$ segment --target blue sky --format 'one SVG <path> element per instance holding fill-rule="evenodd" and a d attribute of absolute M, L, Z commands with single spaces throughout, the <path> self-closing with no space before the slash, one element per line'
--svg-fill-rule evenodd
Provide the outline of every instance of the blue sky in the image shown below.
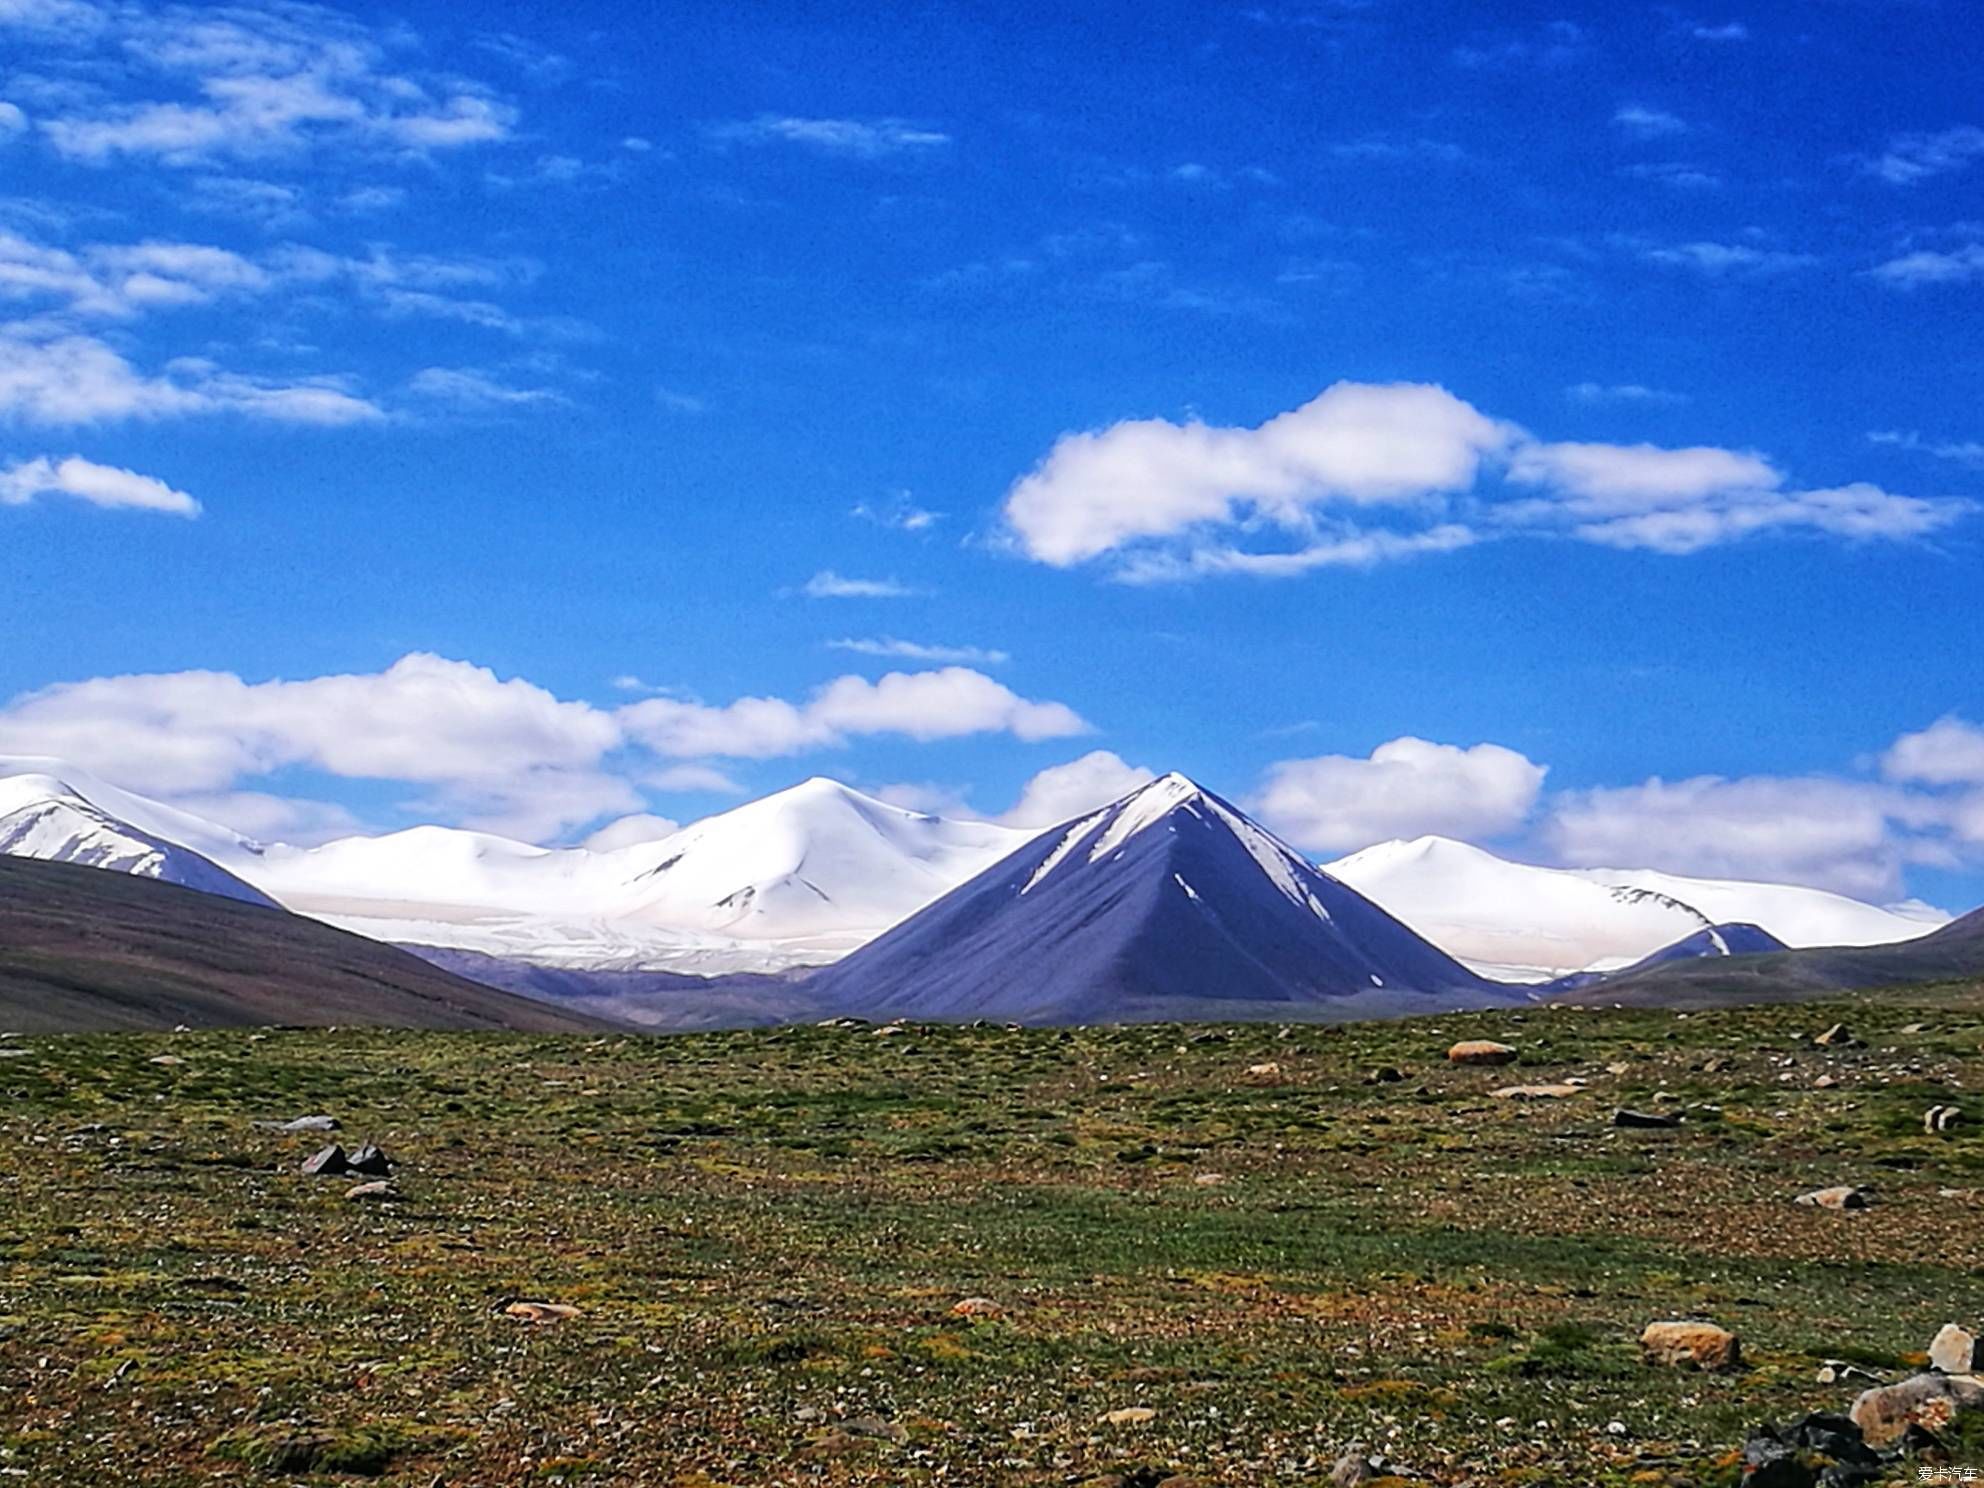
<path fill-rule="evenodd" d="M 877 7 L 853 17 L 806 5 L 326 8 L 0 0 L 0 546 L 9 580 L 0 687 L 0 750 L 55 753 L 275 837 L 440 819 L 570 842 L 630 812 L 683 820 L 818 771 L 930 807 L 1048 818 L 1154 769 L 1187 769 L 1324 857 L 1386 836 L 1443 830 L 1521 857 L 1785 878 L 1963 908 L 1984 899 L 1983 425 L 1984 141 L 1964 5 L 1873 0 L 1726 7 L 1410 4 Z"/>

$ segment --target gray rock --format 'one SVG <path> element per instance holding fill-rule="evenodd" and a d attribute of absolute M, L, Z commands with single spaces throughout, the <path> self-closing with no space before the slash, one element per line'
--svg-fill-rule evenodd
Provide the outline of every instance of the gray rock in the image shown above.
<path fill-rule="evenodd" d="M 316 1153 L 301 1165 L 301 1172 L 307 1176 L 341 1176 L 353 1170 L 349 1156 L 340 1144 L 333 1143 Z"/>
<path fill-rule="evenodd" d="M 340 1130 L 342 1125 L 337 1118 L 326 1115 L 307 1115 L 279 1124 L 278 1130 L 291 1133 L 314 1132 L 328 1132 Z"/>
<path fill-rule="evenodd" d="M 1681 1117 L 1674 1115 L 1644 1112 L 1628 1108 L 1618 1108 L 1613 1114 L 1612 1123 L 1615 1127 L 1643 1129 L 1673 1128 L 1681 1125 Z"/>
<path fill-rule="evenodd" d="M 1868 1189 L 1855 1185 L 1840 1185 L 1807 1192 L 1798 1196 L 1796 1202 L 1801 1205 L 1836 1210 L 1853 1210 L 1869 1208 L 1872 1202 L 1872 1195 Z"/>
<path fill-rule="evenodd" d="M 376 1177 L 385 1177 L 391 1173 L 393 1164 L 382 1150 L 368 1142 L 357 1149 L 349 1158 L 349 1171 Z"/>

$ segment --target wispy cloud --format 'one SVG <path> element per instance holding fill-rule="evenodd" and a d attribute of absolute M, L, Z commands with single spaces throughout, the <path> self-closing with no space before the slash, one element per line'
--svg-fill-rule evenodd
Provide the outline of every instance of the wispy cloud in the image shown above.
<path fill-rule="evenodd" d="M 1524 67 L 1557 68 L 1581 61 L 1590 51 L 1590 35 L 1575 22 L 1559 19 L 1527 32 L 1506 34 L 1455 47 L 1448 55 L 1455 66 L 1473 70 L 1502 69 Z"/>
<path fill-rule="evenodd" d="M 926 644 L 889 637 L 874 638 L 846 638 L 828 641 L 828 648 L 867 656 L 938 663 L 1003 664 L 1010 659 L 1008 652 L 971 646 L 939 645 Z"/>
<path fill-rule="evenodd" d="M 1766 277 L 1815 266 L 1821 261 L 1816 255 L 1748 243 L 1730 243 L 1702 240 L 1669 245 L 1643 244 L 1638 246 L 1638 256 L 1650 263 L 1689 270 L 1710 277 Z"/>
<path fill-rule="evenodd" d="M 1960 125 L 1938 132 L 1900 134 L 1894 137 L 1883 152 L 1867 162 L 1866 168 L 1881 179 L 1897 186 L 1913 185 L 1931 178 L 1964 170 L 1984 155 L 1984 128 L 1972 125 Z"/>
<path fill-rule="evenodd" d="M 570 403 L 566 396 L 551 388 L 513 386 L 481 369 L 430 367 L 417 372 L 409 379 L 408 390 L 419 397 L 466 410 Z"/>
<path fill-rule="evenodd" d="M 0 505 L 25 505 L 40 496 L 54 495 L 75 499 L 100 508 L 148 511 L 190 518 L 198 516 L 203 508 L 195 498 L 159 479 L 122 468 L 103 465 L 73 455 L 65 458 L 37 457 L 0 469 Z"/>
<path fill-rule="evenodd" d="M 1914 453 L 1923 453 L 1939 459 L 1984 469 L 1984 441 L 1936 441 L 1924 439 L 1918 431 L 1872 431 L 1866 436 L 1871 443 L 1898 448 Z"/>
<path fill-rule="evenodd" d="M 1984 242 L 1970 242 L 1946 249 L 1919 249 L 1904 253 L 1877 265 L 1867 272 L 1873 279 L 1891 288 L 1910 290 L 1931 286 L 1968 283 L 1984 277 Z"/>
<path fill-rule="evenodd" d="M 851 516 L 878 526 L 906 532 L 925 532 L 942 520 L 943 514 L 926 508 L 916 503 L 909 492 L 903 491 L 885 500 L 857 503 L 850 511 Z"/>
<path fill-rule="evenodd" d="M 1629 103 L 1619 107 L 1612 116 L 1613 125 L 1631 138 L 1644 141 L 1675 136 L 1688 132 L 1690 125 L 1673 113 L 1641 104 Z"/>
<path fill-rule="evenodd" d="M 926 592 L 891 578 L 880 579 L 848 577 L 829 569 L 816 572 L 803 586 L 801 592 L 809 598 L 899 598 L 916 596 Z"/>
<path fill-rule="evenodd" d="M 1590 404 L 1613 403 L 1633 403 L 1653 405 L 1671 405 L 1688 402 L 1687 395 L 1635 383 L 1609 384 L 1582 382 L 1567 387 L 1565 391 L 1567 397 L 1575 402 Z"/>
<path fill-rule="evenodd" d="M 894 156 L 926 154 L 946 148 L 952 142 L 949 134 L 897 118 L 826 118 L 765 114 L 749 120 L 733 121 L 708 126 L 707 135 L 716 142 L 750 145 L 793 145 L 834 156 L 863 160 L 877 160 Z"/>
<path fill-rule="evenodd" d="M 190 14 L 172 6 L 68 0 L 69 21 L 57 28 L 42 24 L 46 6 L 14 6 L 0 13 L 0 25 L 28 29 L 88 59 L 90 71 L 115 86 L 80 91 L 65 105 L 36 119 L 40 133 L 60 155 L 94 165 L 135 157 L 181 168 L 220 160 L 296 157 L 330 149 L 388 155 L 424 155 L 504 140 L 516 123 L 516 108 L 481 84 L 457 75 L 411 71 L 395 65 L 388 35 L 336 12 L 306 5 L 246 4 Z"/>

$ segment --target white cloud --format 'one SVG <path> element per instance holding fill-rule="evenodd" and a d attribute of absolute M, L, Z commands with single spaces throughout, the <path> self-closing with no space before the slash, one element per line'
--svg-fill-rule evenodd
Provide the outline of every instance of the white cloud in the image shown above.
<path fill-rule="evenodd" d="M 1126 421 L 1099 432 L 1063 435 L 1038 467 L 1008 492 L 1004 517 L 1028 555 L 1055 566 L 1069 566 L 1136 541 L 1247 518 L 1301 532 L 1317 507 L 1332 503 L 1362 506 L 1415 501 L 1472 485 L 1482 460 L 1512 442 L 1513 431 L 1437 386 L 1337 384 L 1304 406 L 1251 429 L 1149 419 Z"/>
<path fill-rule="evenodd" d="M 565 396 L 551 389 L 513 387 L 477 369 L 430 367 L 417 372 L 409 381 L 408 390 L 421 397 L 467 409 L 562 404 L 570 402 Z"/>
<path fill-rule="evenodd" d="M 1960 125 L 1938 132 L 1912 133 L 1895 136 L 1882 154 L 1867 164 L 1871 172 L 1893 185 L 1913 185 L 1933 177 L 1963 170 L 1984 155 L 1984 128 L 1970 125 Z"/>
<path fill-rule="evenodd" d="M 845 577 L 830 568 L 815 573 L 803 587 L 801 592 L 810 598 L 899 598 L 920 595 L 923 591 L 899 582 L 893 578 L 877 579 Z"/>
<path fill-rule="evenodd" d="M 772 697 L 745 698 L 721 707 L 660 697 L 627 706 L 618 714 L 631 736 L 661 755 L 679 757 L 767 758 L 836 746 L 857 735 L 894 734 L 925 741 L 985 733 L 1007 733 L 1027 742 L 1089 732 L 1089 725 L 1062 703 L 1028 701 L 984 674 L 957 666 L 933 671 L 888 674 L 875 681 L 849 674 L 821 686 L 803 704 Z"/>
<path fill-rule="evenodd" d="M 910 532 L 927 531 L 942 519 L 943 514 L 921 507 L 913 501 L 909 492 L 904 491 L 884 502 L 861 502 L 852 508 L 850 515 L 886 528 Z"/>
<path fill-rule="evenodd" d="M 1634 139 L 1649 140 L 1672 136 L 1688 132 L 1689 126 L 1684 120 L 1669 112 L 1639 104 L 1626 104 L 1616 109 L 1611 122 L 1624 133 Z"/>
<path fill-rule="evenodd" d="M 478 84 L 458 76 L 409 72 L 390 65 L 405 33 L 372 29 L 330 10 L 305 5 L 247 4 L 199 11 L 157 4 L 73 5 L 89 22 L 60 28 L 37 27 L 42 39 L 85 54 L 95 75 L 120 82 L 119 97 L 81 90 L 38 122 L 54 149 L 73 160 L 100 165 L 133 157 L 181 167 L 225 159 L 288 158 L 329 150 L 418 155 L 503 140 L 515 126 L 516 110 Z M 20 19 L 0 13 L 0 27 Z"/>
<path fill-rule="evenodd" d="M 721 142 L 759 145 L 784 143 L 800 146 L 825 154 L 863 160 L 873 160 L 908 154 L 926 154 L 951 144 L 947 134 L 895 118 L 858 119 L 765 115 L 750 120 L 718 124 L 707 130 L 711 139 Z"/>
<path fill-rule="evenodd" d="M 976 647 L 920 643 L 889 637 L 873 638 L 845 638 L 826 642 L 828 648 L 868 656 L 929 662 L 1003 665 L 1011 657 L 1004 651 Z"/>
<path fill-rule="evenodd" d="M 1509 465 L 1509 479 L 1520 484 L 1547 485 L 1578 499 L 1586 511 L 1599 513 L 1696 500 L 1726 490 L 1769 490 L 1781 485 L 1784 477 L 1762 455 L 1712 447 L 1664 448 L 1642 443 L 1628 446 L 1599 443 L 1528 444 L 1516 451 Z"/>
<path fill-rule="evenodd" d="M 1268 826 L 1307 851 L 1337 853 L 1360 849 L 1380 840 L 1429 834 L 1488 839 L 1514 830 L 1530 816 L 1547 770 L 1514 750 L 1485 742 L 1466 749 L 1407 736 L 1379 745 L 1367 759 L 1336 755 L 1285 761 L 1270 766 L 1252 807 Z"/>
<path fill-rule="evenodd" d="M 1882 757 L 1883 773 L 1892 780 L 1940 786 L 1957 785 L 1984 785 L 1984 728 L 1953 715 L 1944 717 L 1926 729 L 1900 736 Z"/>
<path fill-rule="evenodd" d="M 6 101 L 0 101 L 0 139 L 18 135 L 24 132 L 28 126 L 27 117 L 17 105 Z"/>
<path fill-rule="evenodd" d="M 1670 871 L 1703 876 L 1802 883 L 1879 901 L 1899 893 L 1906 851 L 1892 823 L 1911 809 L 1901 795 L 1878 785 L 1826 777 L 1754 777 L 1735 779 L 1707 776 L 1670 782 L 1656 778 L 1636 786 L 1571 792 L 1555 798 L 1543 834 L 1561 860 L 1575 867 L 1624 867 L 1651 865 Z"/>
<path fill-rule="evenodd" d="M 1143 766 L 1129 764 L 1113 752 L 1098 749 L 1075 760 L 1039 771 L 1023 787 L 1013 807 L 995 819 L 1005 825 L 1026 828 L 1048 828 L 1110 803 L 1156 778 L 1155 772 Z"/>
<path fill-rule="evenodd" d="M 1872 443 L 1930 455 L 1938 459 L 1984 468 L 1984 442 L 1972 440 L 1926 441 L 1918 431 L 1869 431 L 1867 438 Z"/>
<path fill-rule="evenodd" d="M 102 508 L 121 508 L 165 513 L 192 518 L 203 510 L 196 499 L 158 479 L 122 468 L 98 464 L 73 455 L 60 459 L 41 457 L 19 462 L 0 470 L 0 505 L 24 505 L 42 495 L 68 496 Z"/>
<path fill-rule="evenodd" d="M 1820 260 L 1812 254 L 1775 249 L 1744 243 L 1733 244 L 1711 241 L 1694 241 L 1673 245 L 1642 245 L 1638 252 L 1647 262 L 1691 270 L 1710 277 L 1746 276 L 1761 277 L 1815 266 Z"/>
<path fill-rule="evenodd" d="M 1984 242 L 1971 242 L 1946 250 L 1915 250 L 1885 261 L 1867 272 L 1872 278 L 1891 288 L 1909 290 L 1936 285 L 1969 283 L 1984 277 Z"/>
<path fill-rule="evenodd" d="M 278 422 L 335 426 L 379 420 L 384 410 L 333 380 L 288 383 L 227 373 L 199 359 L 183 358 L 173 364 L 165 378 L 140 373 L 106 341 L 45 322 L 16 322 L 0 326 L 0 416 L 34 424 L 71 425 L 228 412 Z"/>
<path fill-rule="evenodd" d="M 1690 401 L 1686 395 L 1635 383 L 1613 384 L 1583 382 L 1566 387 L 1566 396 L 1576 402 L 1588 404 L 1619 403 L 1657 405 L 1675 405 Z"/>
<path fill-rule="evenodd" d="M 663 839 L 680 830 L 680 824 L 665 817 L 643 812 L 623 816 L 596 830 L 583 840 L 582 846 L 592 851 L 606 852 Z"/>
<path fill-rule="evenodd" d="M 1749 40 L 1751 32 L 1742 22 L 1731 21 L 1723 24 L 1695 24 L 1690 33 L 1694 39 L 1719 42 L 1735 42 Z"/>
<path fill-rule="evenodd" d="M 1681 555 L 1762 532 L 1802 529 L 1855 539 L 1911 540 L 1943 530 L 1977 509 L 1972 501 L 1905 497 L 1863 482 L 1819 490 L 1788 489 L 1785 473 L 1759 452 L 1719 448 L 1540 441 L 1433 386 L 1338 384 L 1309 404 L 1250 429 L 1139 419 L 1059 439 L 1038 467 L 1010 488 L 1003 509 L 1008 536 L 1029 557 L 1061 568 L 1106 556 L 1118 581 L 1149 584 L 1228 574 L 1286 577 L 1324 568 L 1358 567 L 1463 548 L 1495 536 L 1558 535 L 1609 546 Z M 1571 389 L 1573 396 L 1657 399 L 1652 389 Z M 1507 490 L 1478 490 L 1482 477 L 1498 473 Z M 1270 548 L 1263 533 L 1283 538 Z"/>

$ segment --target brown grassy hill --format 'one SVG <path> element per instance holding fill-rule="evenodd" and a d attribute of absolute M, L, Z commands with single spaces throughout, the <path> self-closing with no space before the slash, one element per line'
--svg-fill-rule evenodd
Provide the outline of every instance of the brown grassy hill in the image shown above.
<path fill-rule="evenodd" d="M 402 951 L 295 915 L 149 879 L 83 866 L 0 857 L 0 1031 L 45 1032 L 266 1025 L 364 1025 L 443 1029 L 506 1029 L 535 1032 L 586 1031 L 609 1024 L 465 980 Z"/>

